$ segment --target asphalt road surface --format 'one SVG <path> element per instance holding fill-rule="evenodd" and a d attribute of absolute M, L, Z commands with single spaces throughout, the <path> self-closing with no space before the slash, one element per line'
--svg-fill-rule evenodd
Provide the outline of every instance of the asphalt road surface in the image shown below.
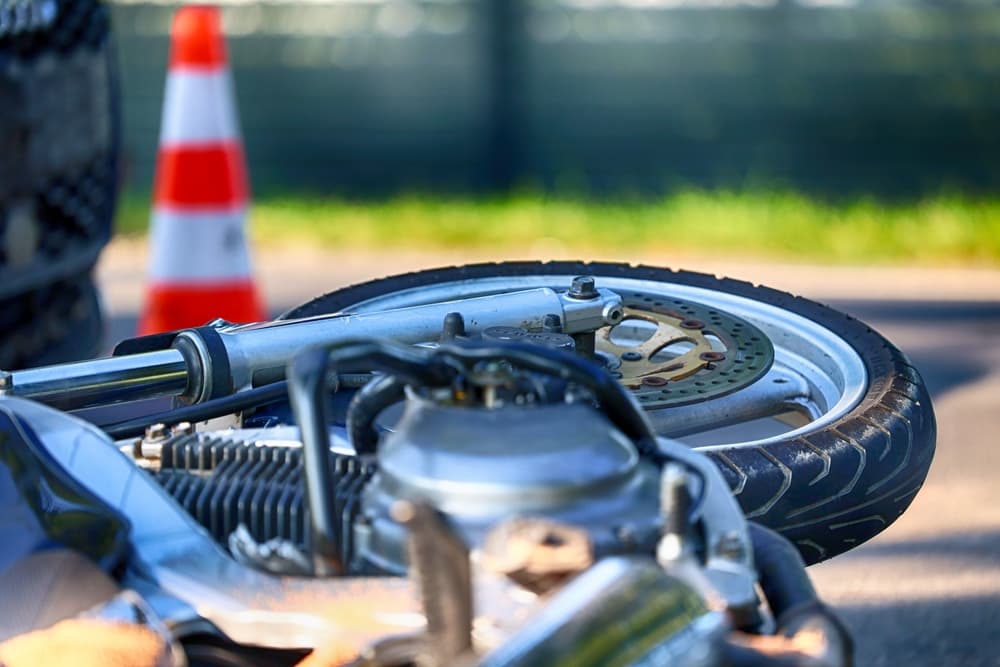
<path fill-rule="evenodd" d="M 836 607 L 856 636 L 858 666 L 961 667 L 1000 667 L 1000 332 L 1000 271 L 819 269 L 745 264 L 729 265 L 696 259 L 685 262 L 660 258 L 655 263 L 699 268 L 750 279 L 824 301 L 871 324 L 910 356 L 930 387 L 939 426 L 938 450 L 928 480 L 905 515 L 876 538 L 846 554 L 809 569 L 823 598 Z M 263 257 L 260 270 L 271 309 L 278 312 L 323 291 L 359 280 L 418 267 L 451 264 L 455 258 L 442 256 L 364 257 L 349 255 L 332 258 L 312 253 L 305 256 L 280 254 Z M 114 247 L 99 270 L 111 317 L 110 338 L 132 335 L 141 296 L 142 254 Z"/>

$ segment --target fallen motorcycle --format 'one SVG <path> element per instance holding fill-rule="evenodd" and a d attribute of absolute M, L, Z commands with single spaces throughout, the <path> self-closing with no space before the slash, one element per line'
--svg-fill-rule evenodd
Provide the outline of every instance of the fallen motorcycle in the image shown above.
<path fill-rule="evenodd" d="M 627 265 L 557 262 L 474 265 L 391 277 L 329 293 L 266 323 L 235 325 L 225 322 L 122 342 L 110 358 L 0 374 L 0 490 L 20 530 L 0 551 L 0 641 L 81 614 L 125 621 L 154 630 L 174 664 L 427 665 L 849 665 L 851 638 L 814 592 L 804 566 L 836 555 L 876 535 L 905 510 L 926 477 L 935 445 L 935 418 L 921 377 L 897 349 L 862 323 L 827 307 L 768 288 L 706 275 Z M 40 601 L 19 582 L 45 579 L 64 599 Z M 122 402 L 145 413 L 112 421 L 104 407 Z"/>

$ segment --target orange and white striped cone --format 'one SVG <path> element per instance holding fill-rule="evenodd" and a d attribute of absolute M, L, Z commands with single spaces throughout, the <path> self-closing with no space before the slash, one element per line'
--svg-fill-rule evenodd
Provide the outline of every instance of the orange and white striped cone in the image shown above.
<path fill-rule="evenodd" d="M 150 242 L 151 255 L 147 301 L 138 326 L 140 335 L 202 325 L 218 317 L 235 322 L 261 321 L 266 318 L 252 275 L 245 229 L 249 188 L 225 46 L 221 32 L 219 12 L 216 7 L 190 6 L 179 9 L 174 19 L 155 180 Z"/>

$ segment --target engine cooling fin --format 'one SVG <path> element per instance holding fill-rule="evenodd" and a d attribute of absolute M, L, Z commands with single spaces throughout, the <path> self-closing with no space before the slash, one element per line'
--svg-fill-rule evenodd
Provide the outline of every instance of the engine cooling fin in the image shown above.
<path fill-rule="evenodd" d="M 242 524 L 259 543 L 280 537 L 304 549 L 310 542 L 309 508 L 306 501 L 301 447 L 285 445 L 262 444 L 196 434 L 186 434 L 171 438 L 163 444 L 159 471 L 155 475 L 159 483 L 224 547 L 230 535 Z M 361 492 L 375 471 L 375 463 L 355 456 L 331 452 L 331 467 L 334 471 L 335 485 L 331 491 L 339 521 L 337 527 L 342 562 L 350 562 L 353 553 L 352 528 L 359 509 Z"/>

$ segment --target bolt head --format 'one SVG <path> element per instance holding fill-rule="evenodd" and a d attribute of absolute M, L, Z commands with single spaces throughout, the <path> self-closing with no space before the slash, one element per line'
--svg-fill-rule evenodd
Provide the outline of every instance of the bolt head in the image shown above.
<path fill-rule="evenodd" d="M 596 297 L 598 294 L 596 287 L 596 282 L 593 276 L 576 276 L 572 281 L 568 294 L 569 297 L 580 299 L 588 299 Z"/>
<path fill-rule="evenodd" d="M 559 315 L 550 313 L 544 316 L 542 325 L 543 327 L 543 331 L 553 333 L 562 333 L 562 323 Z"/>

